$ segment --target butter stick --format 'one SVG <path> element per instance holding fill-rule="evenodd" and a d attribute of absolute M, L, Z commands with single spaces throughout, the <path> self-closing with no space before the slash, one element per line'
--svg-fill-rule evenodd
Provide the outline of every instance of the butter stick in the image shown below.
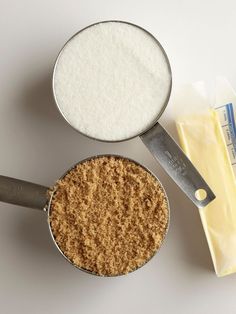
<path fill-rule="evenodd" d="M 181 145 L 186 154 L 196 167 L 212 189 L 217 198 L 207 206 L 199 210 L 201 219 L 206 236 L 214 266 L 216 274 L 220 277 L 236 272 L 236 186 L 235 179 L 222 131 L 217 114 L 214 110 L 210 110 L 205 113 L 200 115 L 195 115 L 182 117 L 177 120 L 177 127 Z"/>

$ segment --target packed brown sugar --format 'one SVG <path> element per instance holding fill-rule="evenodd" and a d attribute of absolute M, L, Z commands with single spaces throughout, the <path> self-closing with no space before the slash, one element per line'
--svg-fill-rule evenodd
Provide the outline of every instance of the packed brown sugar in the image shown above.
<path fill-rule="evenodd" d="M 62 179 L 58 181 L 55 187 L 51 204 L 50 221 L 52 232 L 56 242 L 66 257 L 77 266 L 97 274 L 110 276 L 124 274 L 134 270 L 141 266 L 152 257 L 161 244 L 165 235 L 168 224 L 168 205 L 164 190 L 154 176 L 139 165 L 127 159 L 119 157 L 109 157 L 105 156 L 92 159 L 79 164 Z"/>

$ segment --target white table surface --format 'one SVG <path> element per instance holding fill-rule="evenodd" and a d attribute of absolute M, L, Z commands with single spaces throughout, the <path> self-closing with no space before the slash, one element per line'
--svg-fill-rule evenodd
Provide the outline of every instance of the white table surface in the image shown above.
<path fill-rule="evenodd" d="M 101 0 L 97 1 L 87 0 L 34 1 L 30 0 L 0 0 L 0 6 L 0 100 L 0 134 L 1 152 L 0 173 L 46 185 L 50 185 L 71 165 L 85 157 L 100 153 L 119 153 L 133 158 L 147 166 L 157 174 L 163 183 L 169 196 L 171 208 L 171 225 L 165 244 L 157 256 L 143 268 L 127 276 L 116 278 L 101 278 L 92 276 L 75 269 L 60 256 L 53 244 L 49 234 L 45 213 L 38 211 L 0 203 L 0 313 L 48 313 L 52 314 L 73 313 L 94 314 L 119 313 L 126 314 L 156 313 L 227 314 L 236 312 L 236 276 L 232 275 L 218 279 L 214 273 L 211 260 L 197 210 L 172 181 L 159 167 L 139 139 L 119 144 L 102 144 L 88 139 L 80 135 L 67 125 L 57 112 L 50 92 L 52 68 L 56 56 L 63 43 L 74 33 L 87 25 L 100 20 L 115 19 L 130 21 L 145 27 L 157 37 L 166 49 L 172 65 L 174 84 L 174 89 L 183 82 L 190 82 L 202 79 L 210 81 L 218 74 L 226 75 L 236 88 L 236 45 L 235 40 L 236 18 L 236 0 L 197 0 Z M 176 133 L 173 121 L 178 108 L 174 110 L 170 103 L 161 120 L 164 126 L 176 137 Z"/>

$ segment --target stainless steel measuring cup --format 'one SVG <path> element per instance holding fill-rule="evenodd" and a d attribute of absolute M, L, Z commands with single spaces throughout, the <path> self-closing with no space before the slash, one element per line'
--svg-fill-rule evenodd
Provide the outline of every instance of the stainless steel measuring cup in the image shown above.
<path fill-rule="evenodd" d="M 79 267 L 72 262 L 63 252 L 58 245 L 54 237 L 51 227 L 50 221 L 51 203 L 54 193 L 48 193 L 54 189 L 37 184 L 21 180 L 5 176 L 0 176 L 0 202 L 3 202 L 17 205 L 41 210 L 47 213 L 47 217 L 48 225 L 52 240 L 61 254 L 70 264 L 79 269 L 85 272 L 95 275 L 102 276 L 102 275 L 96 273 L 86 269 Z M 129 158 L 118 155 L 110 155 L 99 155 L 87 158 L 77 163 L 67 170 L 60 178 L 61 179 L 65 176 L 75 167 L 79 164 L 89 160 L 101 157 L 116 157 L 125 159 L 130 161 L 140 166 L 145 170 L 151 174 L 158 182 L 161 186 L 165 194 L 167 202 L 168 208 L 168 225 L 165 232 L 163 240 L 161 244 L 162 245 L 169 228 L 170 212 L 168 198 L 166 194 L 165 190 L 158 178 L 147 168 L 142 165 L 136 161 Z M 129 272 L 132 272 L 142 267 L 160 250 L 160 246 L 149 260 L 146 260 L 144 264 L 137 268 Z M 121 275 L 110 276 L 106 275 L 105 277 L 115 277 Z"/>
<path fill-rule="evenodd" d="M 163 48 L 157 39 L 147 31 L 141 27 L 131 23 L 120 21 L 104 21 L 93 24 L 83 29 L 70 38 L 61 50 L 55 62 L 53 74 L 53 91 L 55 102 L 60 112 L 67 122 L 74 128 L 63 113 L 60 107 L 60 103 L 56 97 L 54 81 L 57 64 L 65 46 L 77 35 L 84 30 L 97 24 L 113 22 L 124 23 L 137 27 L 144 31 L 155 40 L 157 44 L 163 53 L 169 71 L 170 81 L 169 89 L 165 100 L 163 103 L 162 109 L 156 119 L 153 125 L 140 134 L 135 135 L 140 137 L 143 142 L 152 154 L 159 162 L 166 172 L 192 201 L 196 206 L 200 208 L 205 206 L 215 198 L 215 195 L 202 177 L 174 140 L 160 124 L 158 121 L 167 106 L 171 92 L 171 77 L 172 77 L 170 64 L 167 56 Z M 104 141 L 98 138 L 92 138 L 99 141 Z M 105 141 L 106 142 L 120 142 L 118 141 Z M 76 130 L 81 133 L 77 128 Z M 88 137 L 88 135 L 82 134 Z M 200 191 L 204 193 L 199 193 Z M 127 140 L 132 138 L 128 138 Z"/>

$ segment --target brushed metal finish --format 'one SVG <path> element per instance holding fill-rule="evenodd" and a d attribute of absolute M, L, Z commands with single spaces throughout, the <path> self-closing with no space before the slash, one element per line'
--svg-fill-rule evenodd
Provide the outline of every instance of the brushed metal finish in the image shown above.
<path fill-rule="evenodd" d="M 204 207 L 208 204 L 215 199 L 215 195 L 200 174 L 175 141 L 159 123 L 158 123 L 145 133 L 140 136 L 143 142 L 147 147 L 154 157 L 158 160 L 160 164 L 168 174 L 190 199 L 196 206 L 200 208 Z M 197 199 L 195 194 L 198 189 L 204 189 L 206 193 L 206 198 L 202 200 Z"/>
<path fill-rule="evenodd" d="M 41 185 L 36 184 L 17 179 L 4 176 L 0 176 L 0 201 L 13 204 L 37 209 L 44 210 L 47 202 L 47 194 L 48 188 Z"/>
<path fill-rule="evenodd" d="M 80 133 L 80 131 L 72 126 L 61 110 L 59 101 L 56 96 L 54 85 L 55 81 L 55 74 L 58 61 L 64 49 L 68 42 L 81 32 L 86 29 L 100 23 L 107 23 L 111 22 L 124 23 L 140 28 L 152 37 L 163 52 L 169 70 L 170 80 L 170 85 L 167 96 L 165 100 L 161 111 L 151 126 L 141 134 L 136 135 L 140 136 L 144 143 L 166 171 L 183 191 L 194 203 L 197 207 L 204 207 L 216 197 L 204 180 L 185 155 L 181 149 L 162 127 L 160 125 L 157 121 L 164 111 L 168 103 L 170 97 L 172 86 L 172 75 L 171 68 L 167 54 L 159 42 L 151 33 L 139 26 L 131 23 L 117 20 L 109 20 L 91 24 L 78 32 L 68 40 L 62 48 L 58 55 L 54 65 L 52 81 L 52 87 L 55 103 L 60 113 L 69 124 L 73 128 Z M 198 200 L 195 195 L 195 192 L 199 189 L 204 189 L 207 193 L 207 197 L 203 200 Z M 92 139 L 104 142 L 122 142 L 133 138 L 136 136 L 119 141 L 111 141 L 101 140 L 98 138 L 92 138 Z M 85 134 L 81 133 L 90 138 L 91 138 Z"/>
<path fill-rule="evenodd" d="M 13 204 L 37 209 L 41 209 L 47 213 L 47 220 L 50 233 L 52 239 L 55 245 L 62 256 L 73 266 L 80 270 L 93 275 L 105 277 L 115 277 L 120 276 L 125 274 L 119 274 L 114 276 L 102 275 L 96 273 L 80 267 L 74 264 L 64 253 L 58 245 L 55 239 L 52 231 L 50 222 L 51 202 L 55 191 L 52 192 L 49 198 L 48 195 L 49 188 L 36 184 L 13 178 L 2 176 L 0 176 L 0 202 L 4 202 Z M 151 174 L 159 183 L 163 189 L 166 197 L 168 208 L 168 223 L 161 245 L 147 261 L 142 265 L 130 272 L 129 273 L 134 271 L 140 268 L 146 264 L 150 259 L 154 257 L 159 250 L 163 243 L 169 228 L 170 214 L 170 210 L 168 198 L 164 188 L 159 180 L 156 175 L 152 173 L 149 169 L 136 161 L 126 157 L 118 155 L 110 154 L 103 154 L 90 157 L 80 161 L 67 170 L 59 179 L 63 179 L 67 174 L 69 172 L 79 164 L 83 163 L 83 162 L 102 157 L 112 157 L 123 158 L 132 162 L 140 166 L 145 170 Z"/>

